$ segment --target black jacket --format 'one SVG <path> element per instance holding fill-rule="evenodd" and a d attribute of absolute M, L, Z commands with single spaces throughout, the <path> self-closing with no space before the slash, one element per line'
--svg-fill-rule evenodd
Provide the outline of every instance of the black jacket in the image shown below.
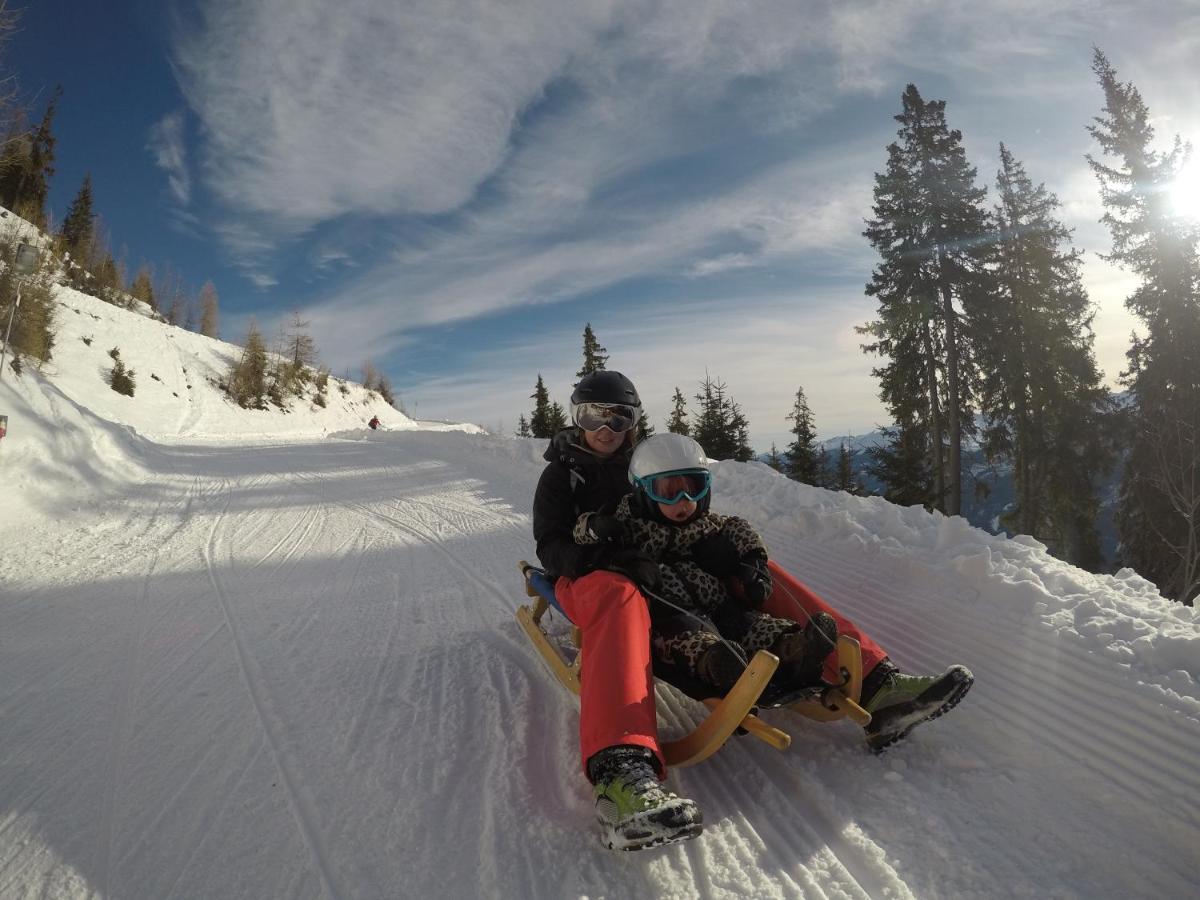
<path fill-rule="evenodd" d="M 621 498 L 633 490 L 627 478 L 632 447 L 629 442 L 611 458 L 601 459 L 588 449 L 578 429 L 571 427 L 560 432 L 552 439 L 544 457 L 549 463 L 542 473 L 535 493 L 533 509 L 533 526 L 537 555 L 549 576 L 579 577 L 597 566 L 601 549 L 595 546 L 580 546 L 575 543 L 572 532 L 579 515 L 585 512 L 613 512 Z"/>

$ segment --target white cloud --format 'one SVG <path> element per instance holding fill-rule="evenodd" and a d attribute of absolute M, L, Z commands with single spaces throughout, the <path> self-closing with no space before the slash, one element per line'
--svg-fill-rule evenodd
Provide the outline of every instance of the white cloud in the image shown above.
<path fill-rule="evenodd" d="M 191 195 L 191 179 L 187 161 L 186 147 L 184 137 L 184 116 L 182 111 L 175 111 L 165 116 L 149 129 L 148 148 L 154 156 L 156 164 L 167 174 L 170 193 L 178 203 L 185 206 L 189 203 Z"/>

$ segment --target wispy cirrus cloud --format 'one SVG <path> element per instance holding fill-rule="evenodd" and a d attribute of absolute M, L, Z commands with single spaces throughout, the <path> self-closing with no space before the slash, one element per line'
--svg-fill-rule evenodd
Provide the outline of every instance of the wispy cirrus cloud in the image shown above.
<path fill-rule="evenodd" d="M 189 171 L 184 133 L 184 114 L 181 109 L 168 114 L 152 126 L 149 132 L 147 147 L 152 154 L 156 163 L 167 175 L 169 191 L 174 200 L 182 206 L 187 206 L 191 198 L 191 176 Z"/>

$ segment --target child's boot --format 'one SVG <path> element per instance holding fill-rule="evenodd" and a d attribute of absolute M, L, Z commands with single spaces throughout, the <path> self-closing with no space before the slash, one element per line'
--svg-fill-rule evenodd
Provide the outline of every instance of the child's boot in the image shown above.
<path fill-rule="evenodd" d="M 953 665 L 942 674 L 920 676 L 901 673 L 891 661 L 885 658 L 864 679 L 861 704 L 873 717 L 865 729 L 868 745 L 877 754 L 905 737 L 915 726 L 940 716 L 958 704 L 973 684 L 974 676 L 965 666 Z"/>
<path fill-rule="evenodd" d="M 828 613 L 818 612 L 810 618 L 809 624 L 802 629 L 784 633 L 772 644 L 771 651 L 780 657 L 780 667 L 789 673 L 791 683 L 799 688 L 820 685 L 825 658 L 836 648 L 838 631 L 836 621 Z"/>
<path fill-rule="evenodd" d="M 724 697 L 738 680 L 746 667 L 746 663 L 729 643 L 721 641 L 715 641 L 702 651 L 696 659 L 694 670 L 698 679 L 714 690 L 714 696 Z"/>
<path fill-rule="evenodd" d="M 588 761 L 588 775 L 593 784 L 597 818 L 600 826 L 602 843 L 610 849 L 637 850 L 688 840 L 699 835 L 703 829 L 703 816 L 695 802 L 677 796 L 661 786 L 654 765 L 654 754 L 642 746 L 620 745 L 603 749 Z"/>

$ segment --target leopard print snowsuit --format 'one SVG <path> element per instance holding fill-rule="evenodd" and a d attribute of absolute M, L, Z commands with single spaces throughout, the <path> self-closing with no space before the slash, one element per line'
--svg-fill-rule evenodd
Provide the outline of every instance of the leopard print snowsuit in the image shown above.
<path fill-rule="evenodd" d="M 760 649 L 771 649 L 781 635 L 801 629 L 796 622 L 774 617 L 740 604 L 720 579 L 706 571 L 691 553 L 693 546 L 717 533 L 732 541 L 742 561 L 767 558 L 766 548 L 750 524 L 739 517 L 707 512 L 679 526 L 652 519 L 633 494 L 621 498 L 614 515 L 623 524 L 620 547 L 638 549 L 658 563 L 662 582 L 658 598 L 650 598 L 652 648 L 659 660 L 683 668 L 694 678 L 703 680 L 696 664 L 704 652 L 719 641 L 718 635 L 740 646 L 747 659 Z M 588 512 L 578 518 L 572 535 L 578 544 L 597 543 L 588 528 Z"/>

